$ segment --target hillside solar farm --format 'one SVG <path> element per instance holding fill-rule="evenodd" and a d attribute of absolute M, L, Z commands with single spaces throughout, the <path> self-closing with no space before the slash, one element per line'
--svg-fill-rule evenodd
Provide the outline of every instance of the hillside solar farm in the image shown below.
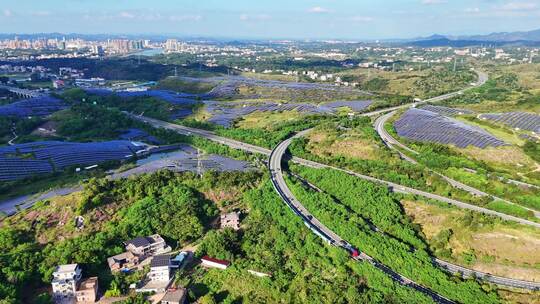
<path fill-rule="evenodd" d="M 340 100 L 323 103 L 305 102 L 292 102 L 286 103 L 263 100 L 259 101 L 221 101 L 209 99 L 215 93 L 201 94 L 190 94 L 161 90 L 153 90 L 129 92 L 116 92 L 111 90 L 99 89 L 85 89 L 87 93 L 100 96 L 108 96 L 115 95 L 121 98 L 129 99 L 136 97 L 152 97 L 182 107 L 171 114 L 170 119 L 181 119 L 189 116 L 194 113 L 192 107 L 196 105 L 204 105 L 204 109 L 211 116 L 208 120 L 208 122 L 225 127 L 231 127 L 234 121 L 247 115 L 257 112 L 272 112 L 295 111 L 304 114 L 325 114 L 334 115 L 339 108 L 347 108 L 354 112 L 361 112 L 368 108 L 374 102 L 371 100 Z M 293 84 L 283 85 L 287 87 L 291 86 L 297 89 L 304 90 L 320 87 L 312 84 L 300 84 L 292 85 Z M 255 81 L 254 84 L 263 84 L 269 87 L 277 86 L 281 82 Z M 251 83 L 241 77 L 242 81 L 232 81 L 233 84 L 244 83 Z M 327 90 L 332 89 L 322 86 Z"/>
<path fill-rule="evenodd" d="M 295 111 L 305 114 L 335 114 L 337 108 L 347 107 L 357 112 L 363 111 L 373 102 L 369 101 L 337 101 L 324 104 L 303 103 L 287 103 L 265 102 L 229 102 L 205 101 L 206 109 L 212 116 L 207 121 L 225 127 L 230 127 L 234 121 L 247 115 L 257 112 L 272 112 Z"/>
<path fill-rule="evenodd" d="M 449 144 L 461 148 L 465 148 L 471 145 L 480 148 L 504 146 L 506 143 L 481 128 L 473 126 L 467 124 L 449 117 L 430 111 L 422 109 L 413 109 L 407 111 L 393 124 L 399 136 L 412 140 L 427 142 L 434 142 L 442 144 Z"/>
<path fill-rule="evenodd" d="M 473 114 L 474 112 L 468 109 L 454 108 L 442 106 L 431 105 L 427 104 L 429 105 L 424 105 L 420 107 L 420 109 L 432 112 L 437 113 L 444 116 L 452 116 L 468 114 Z"/>
<path fill-rule="evenodd" d="M 479 118 L 484 119 L 498 123 L 503 124 L 512 128 L 523 130 L 530 131 L 540 134 L 540 116 L 539 114 L 523 112 L 508 112 L 506 113 L 491 113 L 483 114 L 479 115 Z"/>
<path fill-rule="evenodd" d="M 40 174 L 60 171 L 67 167 L 78 165 L 85 166 L 95 165 L 107 161 L 118 160 L 116 161 L 125 160 L 133 157 L 147 146 L 129 141 L 120 141 L 116 141 L 89 143 L 83 143 L 48 141 L 36 142 L 0 147 L 0 181 L 7 181 L 20 179 Z"/>
<path fill-rule="evenodd" d="M 21 100 L 6 105 L 0 106 L 0 116 L 9 116 L 22 118 L 27 117 L 37 117 L 46 116 L 58 111 L 68 108 L 64 101 L 48 96 L 42 96 L 44 97 L 39 97 Z"/>

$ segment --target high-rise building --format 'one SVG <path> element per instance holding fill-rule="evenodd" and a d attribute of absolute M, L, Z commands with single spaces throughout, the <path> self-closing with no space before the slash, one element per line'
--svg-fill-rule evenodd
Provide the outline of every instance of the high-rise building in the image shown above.
<path fill-rule="evenodd" d="M 165 44 L 165 50 L 168 51 L 177 51 L 178 45 L 178 43 L 176 39 L 168 39 Z"/>

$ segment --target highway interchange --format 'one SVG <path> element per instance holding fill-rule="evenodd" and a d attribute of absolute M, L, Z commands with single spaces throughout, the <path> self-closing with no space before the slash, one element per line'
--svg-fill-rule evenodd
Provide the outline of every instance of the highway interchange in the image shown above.
<path fill-rule="evenodd" d="M 405 154 L 395 147 L 396 146 L 407 151 L 412 154 L 416 155 L 420 154 L 417 151 L 413 150 L 401 143 L 387 132 L 387 131 L 384 127 L 385 123 L 397 112 L 393 111 L 380 116 L 376 119 L 374 126 L 378 134 L 388 147 L 397 151 L 401 158 L 414 164 L 418 164 L 418 162 L 413 158 Z M 462 183 L 440 173 L 428 168 L 430 171 L 443 179 L 451 185 L 456 188 L 466 191 L 475 196 L 488 196 L 495 200 L 502 201 L 509 204 L 515 205 L 516 204 L 507 200 L 487 193 L 475 188 Z M 540 212 L 524 206 L 519 206 L 533 213 L 535 217 L 540 218 Z"/>
<path fill-rule="evenodd" d="M 154 126 L 173 130 L 185 135 L 196 135 L 246 152 L 257 153 L 269 156 L 268 166 L 271 173 L 271 180 L 277 192 L 296 215 L 300 216 L 306 225 L 316 234 L 332 245 L 342 247 L 348 251 L 355 250 L 350 244 L 325 226 L 310 213 L 294 196 L 285 182 L 281 168 L 282 159 L 293 137 L 282 142 L 272 151 L 264 148 L 219 136 L 210 131 L 182 126 L 146 117 L 133 115 L 131 116 Z M 434 194 L 407 187 L 354 172 L 299 158 L 293 157 L 292 162 L 316 168 L 328 168 L 342 171 L 373 182 L 385 184 L 393 191 L 417 195 L 444 202 L 468 209 L 500 217 L 506 220 L 515 221 L 540 228 L 540 224 L 497 212 L 492 210 L 461 202 Z M 473 276 L 499 285 L 536 290 L 540 289 L 540 283 L 504 278 L 473 270 L 441 260 L 433 258 L 434 263 L 452 273 L 458 273 L 466 277 Z M 452 303 L 452 301 L 424 287 L 386 267 L 361 251 L 354 259 L 368 261 L 378 268 L 382 270 L 399 283 L 409 286 L 420 291 L 433 298 L 438 303 Z M 414 105 L 447 99 L 462 94 L 463 90 L 422 101 L 415 102 Z M 389 108 L 363 114 L 370 117 L 412 106 L 411 104 Z M 488 79 L 484 73 L 478 73 L 480 78 L 476 85 L 481 85 Z M 295 136 L 302 136 L 306 134 L 311 130 L 304 130 Z M 471 191 L 477 190 L 471 187 Z"/>
<path fill-rule="evenodd" d="M 286 184 L 283 175 L 281 164 L 288 147 L 294 137 L 286 139 L 272 150 L 249 144 L 217 135 L 210 131 L 187 127 L 138 115 L 126 113 L 132 117 L 156 127 L 173 130 L 181 134 L 191 136 L 199 136 L 235 149 L 242 150 L 247 152 L 261 154 L 269 157 L 268 166 L 271 173 L 271 180 L 276 190 L 283 200 L 293 211 L 297 215 L 301 217 L 307 227 L 330 244 L 343 248 L 353 254 L 353 259 L 367 261 L 384 272 L 397 282 L 415 289 L 431 297 L 438 303 L 452 303 L 454 302 L 417 283 L 399 274 L 362 252 L 357 252 L 355 248 L 321 223 L 297 200 Z M 460 207 L 500 217 L 504 219 L 540 228 L 540 224 L 448 198 L 357 173 L 347 170 L 295 157 L 292 157 L 292 161 L 299 164 L 315 168 L 325 168 L 339 170 L 363 179 L 388 186 L 390 190 L 397 192 L 417 195 L 451 204 Z M 414 150 L 410 149 L 388 135 L 383 126 L 385 121 L 397 110 L 426 103 L 447 99 L 463 93 L 468 88 L 459 91 L 412 103 L 361 114 L 362 115 L 371 117 L 386 113 L 376 121 L 375 127 L 386 144 L 392 147 L 396 145 L 414 154 Z M 452 273 L 458 273 L 466 277 L 474 276 L 496 284 L 527 289 L 540 290 L 540 283 L 531 282 L 500 277 L 476 271 L 433 258 L 434 263 Z M 464 190 L 471 192 L 478 191 L 477 195 L 484 195 L 482 191 L 464 185 L 455 184 L 450 180 L 446 179 L 451 185 L 459 187 L 463 185 Z M 487 82 L 487 74 L 477 71 L 478 77 L 477 86 Z M 295 135 L 297 137 L 306 135 L 311 130 L 305 130 Z M 412 162 L 416 161 L 397 150 L 405 159 Z"/>

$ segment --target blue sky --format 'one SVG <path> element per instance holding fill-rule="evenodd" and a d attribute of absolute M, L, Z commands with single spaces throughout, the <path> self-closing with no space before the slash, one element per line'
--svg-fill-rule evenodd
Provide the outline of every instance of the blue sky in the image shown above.
<path fill-rule="evenodd" d="M 152 0 L 0 0 L 0 32 L 9 33 L 59 32 L 68 33 L 80 33 L 175 34 L 183 36 L 196 36 L 236 38 L 312 38 L 365 39 L 406 38 L 434 34 L 471 34 L 534 29 L 540 28 L 540 0 L 387 0 L 383 1 L 345 0 Z"/>

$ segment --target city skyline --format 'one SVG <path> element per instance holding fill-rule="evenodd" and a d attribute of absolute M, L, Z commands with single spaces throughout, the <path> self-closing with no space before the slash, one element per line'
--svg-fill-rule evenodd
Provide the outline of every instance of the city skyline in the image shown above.
<path fill-rule="evenodd" d="M 155 1 L 149 9 L 148 2 L 139 0 L 109 2 L 102 0 L 93 1 L 79 0 L 52 0 L 47 2 L 21 1 L 2 4 L 0 11 L 0 25 L 3 33 L 42 33 L 53 32 L 91 34 L 130 34 L 169 35 L 191 37 L 243 38 L 336 39 L 379 39 L 410 38 L 430 35 L 435 33 L 456 35 L 481 34 L 504 31 L 522 31 L 540 28 L 540 3 L 535 1 L 481 0 L 470 1 L 422 0 L 390 1 L 372 3 L 372 1 L 332 0 L 309 1 L 305 0 L 289 2 L 283 0 L 250 2 L 243 0 L 228 2 L 214 1 Z"/>

